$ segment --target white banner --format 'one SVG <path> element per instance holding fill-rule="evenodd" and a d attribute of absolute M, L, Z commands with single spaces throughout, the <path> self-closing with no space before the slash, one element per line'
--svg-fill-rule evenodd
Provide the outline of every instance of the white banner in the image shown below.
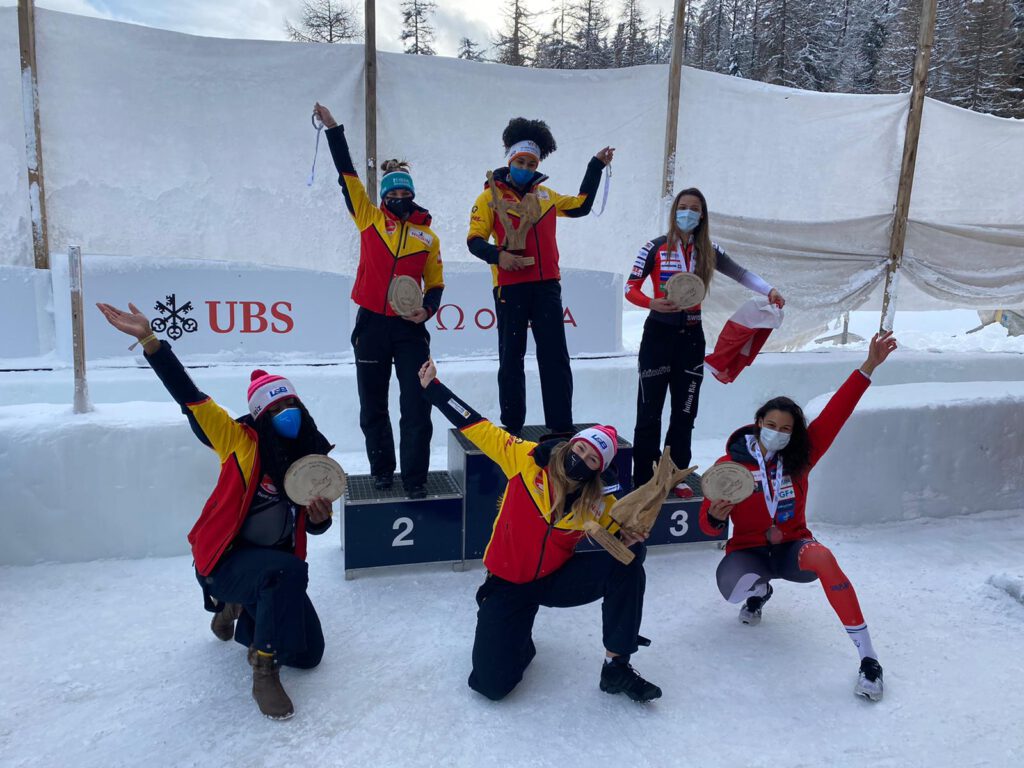
<path fill-rule="evenodd" d="M 50 299 L 49 272 L 32 267 L 0 265 L 0 359 L 19 359 L 34 358 L 49 354 L 53 349 L 53 321 L 49 311 Z"/>

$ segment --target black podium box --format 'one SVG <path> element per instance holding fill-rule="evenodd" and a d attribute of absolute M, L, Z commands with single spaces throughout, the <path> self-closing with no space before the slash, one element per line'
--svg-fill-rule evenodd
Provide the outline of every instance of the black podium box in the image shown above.
<path fill-rule="evenodd" d="M 427 498 L 414 500 L 408 499 L 397 477 L 393 488 L 382 491 L 374 489 L 371 475 L 350 476 L 342 507 L 342 544 L 346 574 L 355 569 L 434 562 L 457 561 L 462 560 L 462 533 L 463 515 L 461 490 L 448 472 L 430 472 L 427 481 Z"/>
<path fill-rule="evenodd" d="M 498 465 L 485 455 L 470 441 L 456 429 L 450 429 L 448 444 L 448 469 L 463 496 L 464 530 L 463 559 L 470 560 L 482 558 L 493 527 L 500 500 L 508 482 Z M 631 490 L 632 458 L 632 444 L 619 437 L 617 454 L 614 463 L 622 489 L 617 496 Z M 538 442 L 551 431 L 545 426 L 529 425 L 523 428 L 522 438 L 527 441 Z M 574 424 L 574 432 L 594 425 L 590 424 Z"/>

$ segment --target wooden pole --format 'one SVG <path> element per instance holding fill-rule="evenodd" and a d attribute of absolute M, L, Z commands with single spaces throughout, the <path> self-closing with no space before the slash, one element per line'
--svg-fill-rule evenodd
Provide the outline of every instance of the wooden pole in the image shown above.
<path fill-rule="evenodd" d="M 82 292 L 82 272 L 81 251 L 79 246 L 71 245 L 68 250 L 70 286 L 74 373 L 74 413 L 79 414 L 90 412 L 92 408 L 90 403 L 86 378 L 84 319 Z"/>
<path fill-rule="evenodd" d="M 668 102 L 665 139 L 662 197 L 671 197 L 674 187 L 676 160 L 676 142 L 677 138 L 683 44 L 685 29 L 686 0 L 675 0 L 672 49 L 669 66 Z"/>
<path fill-rule="evenodd" d="M 37 269 L 49 269 L 49 258 L 41 134 L 39 109 L 34 18 L 34 0 L 18 0 L 18 17 L 22 83 L 22 100 L 24 119 L 28 178 L 34 264 Z"/>
<path fill-rule="evenodd" d="M 365 149 L 367 169 L 367 181 L 366 188 L 371 201 L 377 203 L 377 121 L 376 117 L 377 105 L 377 73 L 375 27 L 375 0 L 365 0 L 364 10 L 365 20 L 365 42 L 364 46 L 365 58 L 364 68 L 365 78 Z"/>
<path fill-rule="evenodd" d="M 904 250 L 907 224 L 916 164 L 918 146 L 929 65 L 934 39 L 937 0 L 924 0 L 921 14 L 918 46 L 914 64 L 910 102 L 897 196 L 889 246 L 889 263 L 887 269 L 879 331 L 892 330 L 897 294 L 895 288 Z"/>

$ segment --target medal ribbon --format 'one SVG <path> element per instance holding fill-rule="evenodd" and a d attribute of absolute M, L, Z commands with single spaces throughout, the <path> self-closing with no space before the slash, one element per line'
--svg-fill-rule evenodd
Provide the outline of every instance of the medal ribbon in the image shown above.
<path fill-rule="evenodd" d="M 750 434 L 747 438 L 748 449 L 757 461 L 762 474 L 762 490 L 770 517 L 774 526 L 777 509 L 779 505 L 783 474 L 783 461 L 781 455 L 777 458 L 775 475 L 769 488 L 769 474 L 766 468 L 766 463 L 756 438 Z"/>

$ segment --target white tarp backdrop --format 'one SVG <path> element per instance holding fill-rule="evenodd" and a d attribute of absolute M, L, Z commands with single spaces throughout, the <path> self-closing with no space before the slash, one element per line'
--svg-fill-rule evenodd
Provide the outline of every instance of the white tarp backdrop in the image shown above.
<path fill-rule="evenodd" d="M 321 146 L 317 179 L 306 186 L 316 136 L 308 119 L 315 99 L 329 105 L 345 126 L 358 169 L 364 170 L 362 46 L 294 44 L 205 38 L 37 10 L 39 81 L 51 250 L 62 251 L 72 241 L 88 252 L 241 261 L 354 274 L 359 238 L 345 212 L 326 146 Z M 877 294 L 882 277 L 908 107 L 906 94 L 865 96 L 806 92 L 683 68 L 675 186 L 698 185 L 706 192 L 712 215 L 712 234 L 737 260 L 783 290 L 791 302 L 785 326 L 774 334 L 768 349 L 795 345 L 820 331 L 828 320 Z M 468 212 L 489 168 L 502 164 L 500 133 L 508 118 L 520 114 L 549 121 L 560 147 L 543 166 L 554 189 L 575 193 L 589 157 L 606 143 L 618 147 L 606 216 L 558 222 L 563 265 L 626 274 L 640 245 L 665 229 L 665 207 L 659 198 L 668 71 L 664 65 L 598 72 L 532 70 L 433 57 L 380 54 L 378 84 L 378 158 L 398 156 L 412 160 L 419 200 L 433 211 L 445 262 L 474 261 L 464 244 Z M 928 100 L 924 118 L 904 270 L 914 308 L 1024 305 L 1024 124 L 978 115 Z M 31 260 L 15 8 L 0 8 L 0 263 L 29 265 Z M 718 279 L 707 304 L 709 344 L 744 292 Z"/>

